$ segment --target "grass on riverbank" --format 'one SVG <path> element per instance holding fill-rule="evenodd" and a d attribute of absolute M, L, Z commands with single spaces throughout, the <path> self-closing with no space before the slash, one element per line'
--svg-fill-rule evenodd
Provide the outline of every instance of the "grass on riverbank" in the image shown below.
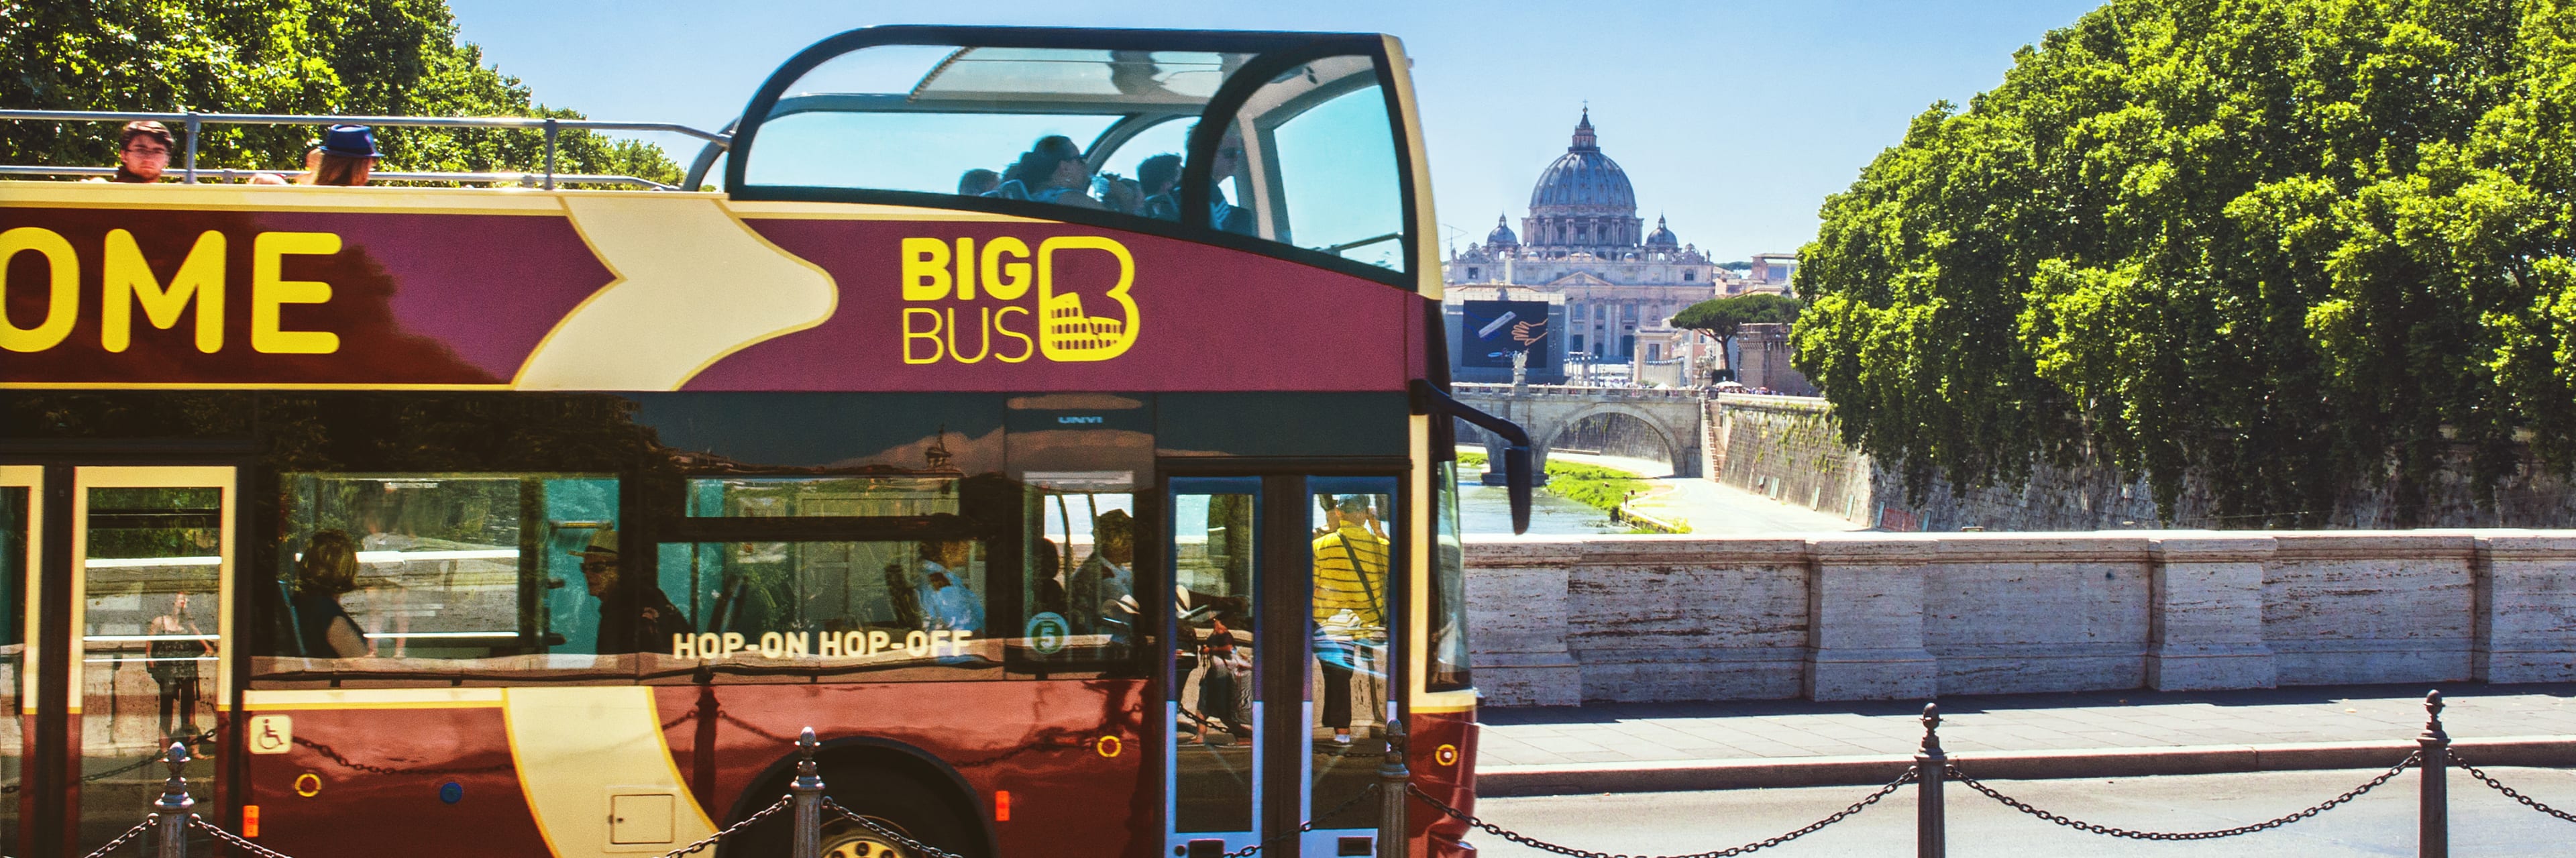
<path fill-rule="evenodd" d="M 1629 498 L 1631 492 L 1642 494 L 1651 488 L 1651 482 L 1637 474 L 1602 466 L 1550 460 L 1545 467 L 1548 481 L 1541 489 L 1609 513 L 1614 512 Z M 1487 458 L 1483 453 L 1459 452 L 1457 461 L 1461 475 L 1485 466 Z M 1647 528 L 1640 528 L 1634 532 L 1662 532 Z"/>

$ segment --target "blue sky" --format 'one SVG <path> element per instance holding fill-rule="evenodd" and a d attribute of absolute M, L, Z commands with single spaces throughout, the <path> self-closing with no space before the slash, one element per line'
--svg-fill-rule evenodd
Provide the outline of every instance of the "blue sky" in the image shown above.
<path fill-rule="evenodd" d="M 1726 259 L 1797 248 L 1812 238 L 1823 197 L 1847 187 L 1870 158 L 1900 137 L 1907 121 L 1937 99 L 1961 102 L 1999 82 L 2013 51 L 2098 5 L 2091 0 L 1958 3 L 1869 1 L 1660 3 L 1608 0 L 1546 4 L 1340 2 L 999 2 L 953 3 L 798 2 L 680 3 L 655 0 L 450 0 L 465 39 L 484 46 L 486 59 L 530 85 L 543 103 L 577 108 L 596 118 L 674 121 L 720 128 L 776 65 L 807 44 L 846 29 L 877 24 L 920 23 L 1369 31 L 1397 34 L 1414 59 L 1440 216 L 1454 244 L 1480 240 L 1499 212 L 1520 219 L 1536 174 L 1563 151 L 1579 110 L 1588 100 L 1604 149 L 1636 183 L 1642 217 L 1667 216 L 1680 237 Z M 695 149 L 681 138 L 662 142 L 683 162 Z"/>

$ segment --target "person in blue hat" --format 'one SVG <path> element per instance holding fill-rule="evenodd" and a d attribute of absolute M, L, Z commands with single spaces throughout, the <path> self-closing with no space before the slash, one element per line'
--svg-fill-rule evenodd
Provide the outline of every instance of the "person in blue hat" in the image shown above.
<path fill-rule="evenodd" d="M 379 156 L 370 127 L 361 125 L 333 125 L 328 128 L 320 146 L 320 162 L 307 176 L 306 184 L 329 186 L 362 186 L 367 183 L 371 170 Z"/>

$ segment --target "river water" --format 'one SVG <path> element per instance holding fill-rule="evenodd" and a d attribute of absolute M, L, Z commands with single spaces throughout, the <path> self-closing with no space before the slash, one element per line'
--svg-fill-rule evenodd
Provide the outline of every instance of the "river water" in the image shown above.
<path fill-rule="evenodd" d="M 1553 535 L 1623 533 L 1629 531 L 1626 526 L 1612 522 L 1604 511 L 1555 495 L 1542 488 L 1533 492 L 1532 518 L 1528 533 Z M 1485 486 L 1474 483 L 1476 469 L 1469 469 L 1459 488 L 1464 534 L 1511 534 L 1508 490 L 1501 486 Z"/>

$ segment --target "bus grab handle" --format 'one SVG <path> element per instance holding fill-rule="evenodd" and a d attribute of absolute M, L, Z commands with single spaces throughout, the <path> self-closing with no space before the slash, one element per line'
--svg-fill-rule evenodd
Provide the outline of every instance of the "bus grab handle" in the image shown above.
<path fill-rule="evenodd" d="M 1461 403 L 1427 381 L 1416 379 L 1411 384 L 1417 399 L 1428 413 L 1449 415 L 1486 429 L 1502 437 L 1507 445 L 1502 456 L 1514 534 L 1525 534 L 1530 521 L 1535 478 L 1530 438 L 1525 429 L 1512 422 Z"/>

